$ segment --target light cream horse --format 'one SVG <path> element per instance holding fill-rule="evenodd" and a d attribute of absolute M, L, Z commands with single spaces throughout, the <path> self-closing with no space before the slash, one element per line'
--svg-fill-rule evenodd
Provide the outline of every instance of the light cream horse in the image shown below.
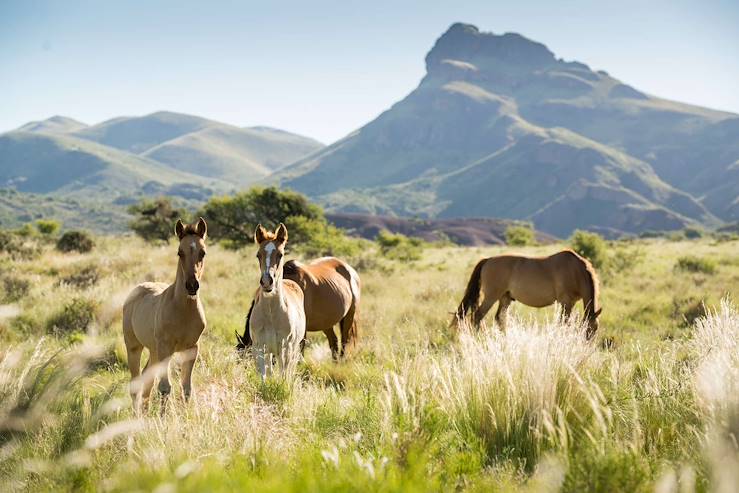
<path fill-rule="evenodd" d="M 248 328 L 253 343 L 252 351 L 257 369 L 263 381 L 272 371 L 272 359 L 276 357 L 280 370 L 289 367 L 299 358 L 302 342 L 305 336 L 306 326 L 303 291 L 295 282 L 283 278 L 284 249 L 288 238 L 288 232 L 284 224 L 280 224 L 273 234 L 258 224 L 255 233 L 255 242 L 259 245 L 257 256 L 260 266 L 260 286 L 257 290 Z"/>
<path fill-rule="evenodd" d="M 159 391 L 165 399 L 170 394 L 169 367 L 170 359 L 175 352 L 183 352 L 182 367 L 182 385 L 185 398 L 189 398 L 192 389 L 191 380 L 193 368 L 198 354 L 198 341 L 206 326 L 204 310 L 198 294 L 204 269 L 205 245 L 208 224 L 201 217 L 196 224 L 183 224 L 179 219 L 174 229 L 179 240 L 176 278 L 174 284 L 147 282 L 139 285 L 130 293 L 123 306 L 123 333 L 128 355 L 128 364 L 131 375 L 131 395 L 136 409 L 140 411 L 142 404 L 147 404 L 155 379 L 159 378 Z M 140 376 L 140 366 L 142 351 L 145 346 L 149 351 L 149 359 L 144 370 L 144 374 Z"/>
<path fill-rule="evenodd" d="M 588 260 L 571 250 L 564 250 L 549 256 L 541 257 L 530 257 L 519 255 L 502 255 L 481 260 L 475 267 L 468 283 L 463 299 L 456 312 L 454 322 L 459 323 L 471 314 L 473 325 L 477 327 L 494 304 L 498 301 L 498 307 L 495 318 L 501 328 L 505 330 L 505 318 L 507 309 L 514 300 L 533 307 L 544 307 L 557 302 L 562 306 L 564 316 L 568 318 L 576 302 L 582 299 L 588 326 L 586 335 L 589 340 L 598 329 L 598 317 L 601 312 L 598 299 L 599 295 L 598 279 L 594 269 Z M 484 295 L 480 304 L 480 292 Z"/>
<path fill-rule="evenodd" d="M 298 283 L 304 294 L 304 305 L 306 320 L 306 331 L 321 331 L 326 335 L 334 360 L 345 355 L 347 348 L 355 346 L 358 336 L 357 312 L 361 294 L 361 282 L 358 273 L 347 263 L 335 257 L 323 257 L 304 264 L 292 260 L 285 263 L 283 269 L 284 278 Z M 253 301 L 247 316 L 244 336 L 237 335 L 237 350 L 243 350 L 252 344 L 248 328 L 254 305 Z M 338 323 L 341 337 L 341 347 L 334 328 Z"/>

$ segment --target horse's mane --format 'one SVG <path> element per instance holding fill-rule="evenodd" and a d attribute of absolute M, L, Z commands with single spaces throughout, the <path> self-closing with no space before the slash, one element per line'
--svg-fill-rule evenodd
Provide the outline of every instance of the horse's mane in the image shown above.
<path fill-rule="evenodd" d="M 283 275 L 288 276 L 293 276 L 299 274 L 300 268 L 295 260 L 290 260 L 285 262 L 283 266 Z"/>

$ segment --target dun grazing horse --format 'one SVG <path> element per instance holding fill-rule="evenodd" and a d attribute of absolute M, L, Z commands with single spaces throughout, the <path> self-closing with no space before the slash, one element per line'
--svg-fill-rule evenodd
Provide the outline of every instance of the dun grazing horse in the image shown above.
<path fill-rule="evenodd" d="M 582 298 L 588 325 L 586 336 L 589 340 L 598 329 L 598 317 L 601 312 L 598 300 L 599 291 L 597 276 L 590 262 L 571 250 L 564 250 L 550 256 L 542 257 L 530 257 L 518 255 L 502 255 L 481 260 L 475 267 L 469 281 L 462 301 L 455 315 L 455 320 L 458 324 L 471 313 L 473 325 L 477 327 L 494 304 L 498 301 L 498 307 L 495 318 L 501 328 L 505 330 L 505 317 L 507 309 L 514 300 L 535 307 L 543 307 L 557 302 L 562 305 L 565 318 L 569 316 L 575 303 Z M 482 290 L 482 302 L 478 301 Z"/>
<path fill-rule="evenodd" d="M 263 380 L 271 373 L 273 354 L 277 359 L 279 367 L 284 368 L 298 357 L 306 329 L 306 322 L 303 291 L 293 280 L 283 279 L 283 269 L 284 251 L 288 237 L 287 228 L 281 223 L 273 234 L 260 225 L 256 228 L 255 241 L 259 246 L 257 256 L 260 266 L 260 286 L 257 290 L 251 313 L 251 320 L 247 328 L 253 342 L 252 350 L 257 368 Z"/>
<path fill-rule="evenodd" d="M 166 399 L 171 389 L 169 378 L 169 365 L 171 357 L 175 352 L 186 352 L 182 365 L 182 385 L 185 398 L 190 397 L 192 372 L 198 353 L 198 341 L 207 324 L 202 304 L 198 295 L 201 277 L 204 270 L 205 244 L 207 225 L 202 217 L 196 224 L 183 224 L 179 219 L 174 229 L 179 240 L 177 270 L 174 284 L 147 282 L 139 285 L 130 293 L 123 306 L 123 334 L 128 356 L 128 364 L 131 375 L 131 394 L 135 407 L 138 411 L 148 400 L 155 378 L 160 378 L 159 391 Z M 142 351 L 145 346 L 149 351 L 149 359 L 144 370 L 144 375 L 140 377 L 140 363 Z"/>
<path fill-rule="evenodd" d="M 357 311 L 360 300 L 361 285 L 359 276 L 355 270 L 345 262 L 334 257 L 323 257 L 306 264 L 292 260 L 285 263 L 283 269 L 283 278 L 291 280 L 298 284 L 304 293 L 304 303 L 307 331 L 321 331 L 327 336 L 334 360 L 344 355 L 348 346 L 354 345 L 358 336 Z M 237 334 L 237 349 L 242 350 L 251 345 L 249 326 L 255 302 L 253 301 L 246 319 L 246 325 L 243 337 Z M 334 328 L 337 323 L 340 327 L 341 337 L 341 349 Z"/>

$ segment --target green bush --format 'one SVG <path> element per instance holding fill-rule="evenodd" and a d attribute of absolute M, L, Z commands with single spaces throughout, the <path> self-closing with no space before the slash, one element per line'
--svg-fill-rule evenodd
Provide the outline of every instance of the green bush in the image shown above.
<path fill-rule="evenodd" d="M 54 220 L 45 219 L 41 219 L 36 221 L 35 225 L 37 230 L 43 235 L 48 237 L 56 234 L 59 230 L 61 226 L 59 222 Z"/>
<path fill-rule="evenodd" d="M 289 240 L 288 247 L 319 254 L 345 254 L 353 249 L 341 230 L 328 224 L 321 208 L 309 202 L 305 196 L 292 191 L 279 190 L 275 187 L 260 188 L 256 187 L 233 196 L 216 197 L 208 201 L 199 214 L 207 220 L 209 234 L 214 240 L 223 241 L 227 247 L 238 248 L 253 244 L 255 227 L 259 224 L 272 230 L 282 221 L 288 228 Z"/>
<path fill-rule="evenodd" d="M 396 260 L 407 261 L 420 260 L 425 243 L 422 239 L 408 237 L 399 233 L 392 233 L 386 230 L 381 230 L 375 240 L 379 246 L 382 255 L 390 259 Z"/>
<path fill-rule="evenodd" d="M 705 235 L 704 234 L 703 230 L 693 227 L 687 227 L 683 229 L 683 236 L 687 239 L 697 239 L 701 238 Z"/>
<path fill-rule="evenodd" d="M 50 317 L 46 324 L 47 332 L 57 335 L 67 335 L 76 332 L 84 332 L 93 322 L 96 318 L 96 314 L 98 309 L 98 303 L 94 301 L 82 298 L 76 298 L 64 306 L 61 310 Z"/>
<path fill-rule="evenodd" d="M 128 213 L 134 216 L 134 219 L 129 223 L 129 227 L 139 236 L 148 242 L 167 241 L 174 235 L 174 225 L 178 219 L 185 218 L 187 213 L 184 210 L 173 207 L 170 199 L 166 197 L 153 200 L 145 199 L 137 204 L 131 205 L 128 209 Z"/>
<path fill-rule="evenodd" d="M 716 262 L 712 259 L 702 258 L 694 256 L 683 256 L 678 259 L 675 268 L 683 271 L 710 274 L 715 273 L 718 269 Z"/>
<path fill-rule="evenodd" d="M 590 261 L 597 269 L 605 266 L 608 260 L 607 245 L 604 239 L 596 233 L 580 230 L 576 230 L 570 238 L 570 243 L 573 250 Z"/>
<path fill-rule="evenodd" d="M 506 243 L 511 246 L 521 246 L 536 245 L 536 239 L 535 232 L 532 225 L 528 224 L 517 224 L 508 226 L 505 232 Z"/>
<path fill-rule="evenodd" d="M 3 280 L 3 287 L 4 293 L 3 300 L 7 302 L 16 302 L 27 296 L 30 290 L 30 280 L 9 275 L 6 275 Z"/>
<path fill-rule="evenodd" d="M 288 229 L 289 241 L 288 246 L 295 245 L 294 249 L 309 257 L 332 255 L 330 256 L 348 257 L 357 255 L 360 251 L 361 240 L 347 237 L 342 230 L 330 224 L 324 219 L 310 219 L 303 216 L 294 216 L 286 219 L 285 223 Z M 293 237 L 302 238 L 302 241 L 294 242 Z"/>
<path fill-rule="evenodd" d="M 94 246 L 94 242 L 90 234 L 84 231 L 69 231 L 64 233 L 58 241 L 56 247 L 59 251 L 66 252 L 76 251 L 80 253 L 86 253 L 91 251 Z"/>

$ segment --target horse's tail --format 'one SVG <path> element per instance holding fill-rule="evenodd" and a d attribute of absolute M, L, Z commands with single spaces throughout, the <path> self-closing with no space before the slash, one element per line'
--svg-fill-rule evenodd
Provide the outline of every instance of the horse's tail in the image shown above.
<path fill-rule="evenodd" d="M 468 283 L 462 300 L 455 314 L 455 317 L 451 324 L 458 324 L 467 317 L 470 311 L 478 306 L 481 288 L 481 271 L 487 259 L 483 259 L 478 262 L 474 268 Z"/>
<path fill-rule="evenodd" d="M 346 267 L 349 274 L 350 289 L 352 296 L 352 304 L 347 314 L 342 320 L 340 324 L 342 335 L 342 349 L 348 347 L 352 349 L 356 347 L 357 341 L 359 337 L 359 326 L 358 321 L 359 317 L 358 310 L 361 294 L 361 282 L 358 274 L 354 269 L 347 265 Z"/>
<path fill-rule="evenodd" d="M 242 351 L 251 346 L 252 342 L 249 329 L 249 324 L 252 313 L 255 303 L 255 299 L 252 301 L 246 317 L 245 323 L 245 327 L 243 336 L 239 336 L 238 332 L 234 331 L 237 339 L 237 343 L 236 347 L 237 351 Z"/>

